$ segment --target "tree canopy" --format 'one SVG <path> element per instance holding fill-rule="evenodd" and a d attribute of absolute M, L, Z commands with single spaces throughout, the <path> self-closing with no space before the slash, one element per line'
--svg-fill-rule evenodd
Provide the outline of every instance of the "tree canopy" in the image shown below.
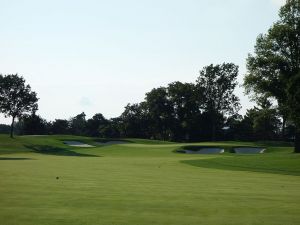
<path fill-rule="evenodd" d="M 10 75 L 0 75 L 0 112 L 4 113 L 4 115 L 8 117 L 12 117 L 11 131 L 10 134 L 13 138 L 13 134 L 14 122 L 16 117 L 20 117 L 26 113 L 31 113 L 37 110 L 38 106 L 37 101 L 38 101 L 37 94 L 31 90 L 30 85 L 25 85 L 25 78 L 21 77 L 16 74 Z"/>
<path fill-rule="evenodd" d="M 197 80 L 197 87 L 199 94 L 199 102 L 201 103 L 199 106 L 203 111 L 209 113 L 211 122 L 212 130 L 212 139 L 215 140 L 216 138 L 216 123 L 218 115 L 224 116 L 225 115 L 232 115 L 238 112 L 240 108 L 239 98 L 233 93 L 237 85 L 238 67 L 232 63 L 224 63 L 220 65 L 210 65 L 204 68 L 200 71 L 200 75 Z"/>
<path fill-rule="evenodd" d="M 251 93 L 255 95 L 255 97 L 263 96 L 267 98 L 275 98 L 283 117 L 287 117 L 293 121 L 298 128 L 299 133 L 300 123 L 299 115 L 300 95 L 300 39 L 300 0 L 288 0 L 286 4 L 280 9 L 279 16 L 279 20 L 270 28 L 266 34 L 259 35 L 256 42 L 254 53 L 253 55 L 249 54 L 247 61 L 247 73 L 244 80 L 244 85 L 246 89 L 247 93 Z M 295 151 L 300 152 L 300 145 L 296 145 Z"/>

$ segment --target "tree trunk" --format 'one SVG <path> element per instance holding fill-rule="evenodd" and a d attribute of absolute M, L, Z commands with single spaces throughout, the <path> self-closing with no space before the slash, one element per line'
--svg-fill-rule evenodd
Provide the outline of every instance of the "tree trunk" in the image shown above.
<path fill-rule="evenodd" d="M 300 128 L 296 127 L 295 142 L 295 146 L 294 153 L 300 153 Z"/>
<path fill-rule="evenodd" d="M 11 127 L 10 132 L 10 137 L 13 138 L 14 124 L 15 116 L 13 116 L 12 119 Z"/>

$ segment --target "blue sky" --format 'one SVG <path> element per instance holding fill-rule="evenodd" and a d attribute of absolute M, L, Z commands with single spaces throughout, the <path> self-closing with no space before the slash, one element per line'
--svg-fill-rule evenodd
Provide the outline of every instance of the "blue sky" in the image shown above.
<path fill-rule="evenodd" d="M 257 35 L 264 32 L 278 19 L 278 10 L 285 0 L 147 0 L 111 0 L 107 1 L 95 0 L 74 1 L 58 0 L 45 1 L 37 0 L 0 0 L 0 73 L 5 74 L 17 73 L 23 76 L 40 98 L 38 114 L 47 119 L 63 118 L 67 119 L 83 111 L 90 117 L 99 111 L 109 118 L 119 116 L 127 103 L 134 103 L 142 101 L 145 93 L 155 87 L 164 86 L 173 81 L 194 82 L 201 68 L 212 63 L 232 62 L 240 66 L 240 83 L 246 71 L 245 62 L 248 53 L 252 53 Z M 237 92 L 243 106 L 241 113 L 253 105 L 243 93 L 243 88 L 239 88 Z M 0 123 L 10 122 L 0 114 Z"/>

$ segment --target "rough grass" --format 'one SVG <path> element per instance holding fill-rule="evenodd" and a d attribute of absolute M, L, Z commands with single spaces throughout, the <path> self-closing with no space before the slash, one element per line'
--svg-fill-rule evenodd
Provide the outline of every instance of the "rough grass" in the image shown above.
<path fill-rule="evenodd" d="M 94 139 L 84 137 L 62 136 L 22 136 L 12 140 L 0 134 L 0 224 L 9 225 L 61 225 L 66 224 L 79 225 L 88 224 L 119 225 L 147 224 L 168 225 L 200 225 L 295 225 L 300 223 L 300 204 L 300 156 L 292 153 L 292 147 L 285 143 L 259 144 L 267 147 L 267 153 L 259 155 L 235 155 L 229 152 L 222 155 L 188 155 L 173 152 L 188 144 L 168 143 L 135 139 L 130 139 L 128 144 L 103 146 L 92 148 L 77 148 L 64 145 L 61 140 L 76 140 L 92 144 Z M 195 145 L 227 146 L 229 148 L 233 146 L 255 145 L 258 143 L 231 142 L 195 143 Z"/>

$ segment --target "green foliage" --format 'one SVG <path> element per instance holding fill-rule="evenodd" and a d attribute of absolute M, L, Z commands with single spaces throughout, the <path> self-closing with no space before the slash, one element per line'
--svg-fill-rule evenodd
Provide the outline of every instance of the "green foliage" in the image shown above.
<path fill-rule="evenodd" d="M 31 91 L 31 87 L 29 85 L 25 85 L 25 81 L 23 77 L 19 77 L 18 75 L 6 75 L 4 76 L 0 74 L 0 112 L 4 113 L 4 115 L 8 117 L 8 116 L 12 117 L 11 133 L 11 137 L 13 137 L 13 133 L 14 121 L 16 117 L 20 117 L 26 113 L 30 113 L 35 112 L 38 108 L 37 102 L 38 100 L 36 92 Z"/>
<path fill-rule="evenodd" d="M 242 140 L 280 140 L 280 128 L 281 122 L 279 118 L 277 110 L 268 104 L 261 104 L 260 107 L 255 107 L 251 109 L 248 109 L 246 113 L 243 117 L 239 118 L 231 118 L 227 121 L 227 125 L 231 128 L 228 132 L 229 139 Z"/>
<path fill-rule="evenodd" d="M 32 112 L 36 111 L 38 107 L 37 104 L 38 99 L 35 92 L 31 92 L 31 88 L 29 85 L 25 85 L 25 81 L 23 77 L 19 77 L 18 75 L 8 75 L 4 76 L 0 75 L 0 108 L 1 112 L 8 116 L 15 117 L 19 117 L 23 115 L 23 113 Z"/>
<path fill-rule="evenodd" d="M 199 101 L 199 108 L 205 112 L 210 116 L 209 120 L 210 120 L 212 135 L 211 133 L 212 140 L 216 140 L 216 136 L 217 124 L 218 117 L 228 115 L 233 115 L 237 113 L 240 108 L 239 99 L 234 93 L 234 91 L 237 85 L 238 68 L 239 67 L 231 63 L 224 63 L 221 65 L 212 65 L 205 67 L 200 71 L 200 75 L 197 80 L 197 86 Z"/>
<path fill-rule="evenodd" d="M 69 124 L 68 120 L 56 119 L 54 119 L 56 120 L 51 123 L 50 133 L 55 134 L 69 134 L 70 131 Z"/>
<path fill-rule="evenodd" d="M 128 104 L 125 108 L 124 112 L 121 114 L 120 118 L 122 122 L 120 126 L 120 128 L 121 136 L 128 137 L 143 138 L 147 137 L 148 132 L 147 128 L 149 127 L 149 122 L 147 110 L 145 103 L 146 102 L 143 102 L 139 104 Z"/>
<path fill-rule="evenodd" d="M 151 121 L 150 125 L 150 129 L 154 139 L 168 140 L 172 139 L 173 132 L 172 134 L 173 110 L 172 104 L 168 96 L 168 92 L 167 88 L 163 87 L 158 87 L 160 88 L 155 88 L 150 91 L 151 92 L 146 93 L 146 98 L 145 98 L 150 120 Z"/>
<path fill-rule="evenodd" d="M 5 124 L 0 124 L 0 134 L 5 134 L 10 132 L 10 126 Z"/>
<path fill-rule="evenodd" d="M 169 101 L 171 102 L 173 109 L 173 135 L 175 140 L 191 140 L 196 139 L 197 133 L 197 128 L 195 125 L 199 119 L 200 115 L 198 100 L 198 93 L 195 84 L 189 83 L 174 82 L 169 84 L 167 88 Z"/>
<path fill-rule="evenodd" d="M 47 121 L 39 116 L 35 114 L 30 114 L 32 115 L 23 115 L 23 116 L 19 118 L 19 120 L 16 124 L 16 130 L 17 134 L 22 135 L 29 135 L 38 134 L 42 135 L 50 133 L 49 132 L 49 125 Z"/>
<path fill-rule="evenodd" d="M 235 96 L 233 92 L 237 84 L 236 78 L 238 74 L 238 67 L 231 63 L 225 63 L 221 65 L 211 65 L 204 68 L 201 72 L 196 84 L 190 83 L 173 82 L 166 87 L 155 88 L 146 94 L 145 101 L 138 104 L 128 104 L 120 118 L 118 126 L 120 130 L 120 135 L 124 137 L 135 137 L 165 140 L 188 141 L 215 139 L 217 134 L 220 138 L 221 130 L 224 125 L 225 117 L 231 115 L 236 114 L 240 106 L 239 99 Z"/>
<path fill-rule="evenodd" d="M 120 136 L 120 132 L 121 128 L 120 128 L 122 121 L 121 122 L 120 118 L 111 118 L 106 125 L 102 126 L 99 127 L 99 133 L 100 137 L 105 138 L 119 138 Z"/>
<path fill-rule="evenodd" d="M 163 140 L 190 141 L 215 139 L 216 135 L 221 136 L 226 116 L 236 113 L 239 106 L 238 98 L 232 93 L 236 86 L 236 77 L 238 73 L 238 67 L 230 63 L 215 66 L 211 65 L 202 70 L 196 84 L 190 83 L 173 82 L 166 87 L 155 88 L 146 94 L 145 101 L 138 104 L 128 104 L 120 117 L 115 118 L 108 120 L 100 113 L 87 120 L 84 112 L 73 117 L 68 120 L 57 119 L 52 122 L 48 122 L 34 114 L 31 116 L 25 116 L 18 122 L 18 129 L 20 134 L 63 134 L 86 135 L 95 137 L 116 138 L 122 137 L 141 138 L 147 138 Z M 20 78 L 23 83 L 24 79 Z"/>
<path fill-rule="evenodd" d="M 258 36 L 256 44 L 254 55 L 248 55 L 247 64 L 248 73 L 245 77 L 244 81 L 244 85 L 248 93 L 252 93 L 256 96 L 263 96 L 266 98 L 272 97 L 276 99 L 284 121 L 287 115 L 296 125 L 300 129 L 299 109 L 300 105 L 299 97 L 300 81 L 299 83 L 300 63 L 300 0 L 288 0 L 286 4 L 280 9 L 279 15 L 280 19 L 268 30 L 267 34 Z M 300 152 L 300 141 L 296 138 L 295 152 Z"/>
<path fill-rule="evenodd" d="M 238 67 L 232 63 L 224 63 L 220 65 L 210 65 L 205 67 L 200 71 L 200 75 L 197 80 L 197 86 L 200 98 L 199 102 L 204 103 L 200 105 L 200 108 L 207 112 L 214 113 L 227 114 L 231 115 L 236 114 L 240 107 L 239 98 L 233 93 L 237 85 Z"/>
<path fill-rule="evenodd" d="M 87 120 L 86 125 L 86 133 L 88 136 L 99 137 L 100 133 L 99 132 L 99 128 L 102 127 L 106 126 L 108 123 L 107 119 L 100 113 L 96 114 L 92 117 L 93 118 Z"/>
<path fill-rule="evenodd" d="M 300 82 L 300 70 L 299 73 L 294 76 L 289 80 L 288 87 L 288 91 L 289 95 L 288 104 L 292 106 L 290 108 L 291 112 L 291 117 L 294 122 L 299 125 L 300 123 Z"/>
<path fill-rule="evenodd" d="M 69 121 L 70 126 L 70 130 L 71 134 L 78 135 L 85 135 L 86 127 L 86 116 L 84 112 L 81 113 L 70 119 L 70 123 Z"/>

